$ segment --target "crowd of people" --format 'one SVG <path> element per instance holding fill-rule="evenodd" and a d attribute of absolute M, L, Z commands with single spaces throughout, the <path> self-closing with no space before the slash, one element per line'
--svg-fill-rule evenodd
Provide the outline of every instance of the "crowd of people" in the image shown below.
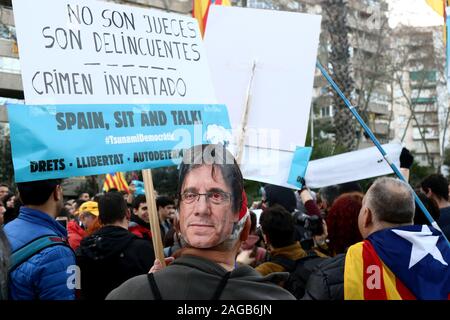
<path fill-rule="evenodd" d="M 399 179 L 384 177 L 376 179 L 365 193 L 357 182 L 328 186 L 313 193 L 303 180 L 303 189 L 297 190 L 271 185 L 262 187 L 262 200 L 248 205 L 241 170 L 233 157 L 222 145 L 199 145 L 187 151 L 179 168 L 179 179 L 176 199 L 161 195 L 155 199 L 166 266 L 155 257 L 147 200 L 141 183 L 134 180 L 131 194 L 125 198 L 123 193 L 113 190 L 92 196 L 84 192 L 77 199 L 65 200 L 59 179 L 17 183 L 17 195 L 5 184 L 0 184 L 0 299 L 23 300 L 100 300 L 223 299 L 246 300 L 297 299 L 310 300 L 379 299 L 448 299 L 450 295 L 450 248 L 447 240 L 450 236 L 450 209 L 448 180 L 440 174 L 430 175 L 422 181 L 416 192 L 435 221 L 431 223 L 416 204 L 411 186 Z M 404 148 L 400 160 L 406 177 L 413 161 L 411 154 Z M 211 152 L 210 157 L 203 157 L 206 151 Z"/>

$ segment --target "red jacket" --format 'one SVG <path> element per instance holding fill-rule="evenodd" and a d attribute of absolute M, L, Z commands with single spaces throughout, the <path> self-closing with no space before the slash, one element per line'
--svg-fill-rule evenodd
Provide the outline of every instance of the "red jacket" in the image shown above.
<path fill-rule="evenodd" d="M 80 226 L 79 221 L 75 220 L 70 220 L 67 226 L 68 236 L 68 241 L 71 248 L 75 251 L 80 245 L 81 240 L 86 236 L 86 231 Z"/>
<path fill-rule="evenodd" d="M 136 223 L 130 224 L 128 230 L 132 233 L 141 238 L 146 239 L 148 240 L 152 238 L 151 233 L 151 231 L 147 228 L 143 226 Z"/>

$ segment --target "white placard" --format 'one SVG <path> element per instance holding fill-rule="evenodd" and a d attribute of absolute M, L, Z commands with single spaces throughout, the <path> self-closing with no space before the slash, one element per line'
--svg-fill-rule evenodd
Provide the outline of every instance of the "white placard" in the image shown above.
<path fill-rule="evenodd" d="M 13 7 L 19 48 L 25 99 L 28 104 L 99 104 L 189 103 L 204 104 L 216 102 L 204 49 L 196 20 L 190 17 L 154 10 L 113 4 L 99 1 L 23 0 L 13 0 Z"/>
<path fill-rule="evenodd" d="M 309 163 L 305 177 L 306 185 L 311 188 L 319 188 L 331 185 L 354 181 L 385 175 L 394 173 L 376 147 L 372 147 L 312 161 Z M 246 179 L 258 181 L 283 186 L 295 189 L 296 187 L 287 183 L 289 173 L 289 169 L 293 158 L 293 152 L 287 152 L 271 150 L 259 150 L 247 147 L 245 151 L 253 161 L 246 162 L 241 168 L 243 174 Z M 393 163 L 399 168 L 399 159 L 402 148 L 401 144 L 397 143 L 381 145 Z"/>
<path fill-rule="evenodd" d="M 292 151 L 298 146 L 304 146 L 308 125 L 313 88 L 314 72 L 319 40 L 321 16 L 298 13 L 244 8 L 220 6 L 210 6 L 205 37 L 205 44 L 216 94 L 219 102 L 227 105 L 233 129 L 240 128 L 247 90 L 251 78 L 253 62 L 256 64 L 251 91 L 248 130 L 245 144 L 250 146 Z"/>

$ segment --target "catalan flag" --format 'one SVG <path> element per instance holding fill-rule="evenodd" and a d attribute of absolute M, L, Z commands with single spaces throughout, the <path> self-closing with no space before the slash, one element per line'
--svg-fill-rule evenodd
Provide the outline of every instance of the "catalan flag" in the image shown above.
<path fill-rule="evenodd" d="M 450 249 L 440 231 L 428 226 L 415 225 L 389 229 L 385 229 L 374 233 L 365 240 L 350 247 L 346 255 L 344 277 L 344 296 L 346 300 L 413 300 L 417 299 L 430 300 L 446 300 L 450 298 Z"/>
<path fill-rule="evenodd" d="M 107 192 L 108 191 L 112 189 L 116 189 L 119 191 L 124 191 L 129 194 L 129 189 L 128 184 L 125 179 L 124 174 L 121 172 L 114 172 L 116 173 L 112 173 L 106 174 L 106 175 L 103 187 L 103 190 Z"/>
<path fill-rule="evenodd" d="M 446 4 L 447 1 L 445 0 L 426 0 L 426 2 L 429 6 L 433 8 L 433 10 L 437 12 L 440 16 L 444 17 Z"/>
<path fill-rule="evenodd" d="M 193 17 L 197 19 L 199 24 L 200 31 L 203 37 L 206 28 L 207 18 L 208 18 L 209 8 L 211 4 L 216 5 L 232 6 L 230 0 L 194 0 L 193 11 Z"/>

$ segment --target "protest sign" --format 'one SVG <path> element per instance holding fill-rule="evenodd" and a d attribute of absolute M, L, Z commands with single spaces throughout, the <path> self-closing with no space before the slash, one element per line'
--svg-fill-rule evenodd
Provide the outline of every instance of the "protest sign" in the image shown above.
<path fill-rule="evenodd" d="M 204 143 L 215 139 L 217 129 L 225 130 L 230 128 L 226 107 L 222 105 L 113 105 L 106 107 L 102 105 L 75 105 L 40 106 L 8 105 L 8 111 L 11 125 L 11 139 L 13 148 L 15 173 L 17 182 L 96 174 L 117 171 L 127 171 L 178 164 L 182 155 L 182 150 L 196 144 Z"/>
<path fill-rule="evenodd" d="M 17 181 L 98 174 L 119 171 L 127 171 L 171 165 L 177 162 L 167 160 L 146 158 L 142 161 L 126 161 L 134 153 L 153 152 L 157 153 L 205 142 L 206 134 L 211 139 L 211 132 L 201 131 L 215 123 L 215 132 L 223 132 L 229 129 L 227 110 L 223 105 L 209 105 L 216 101 L 197 21 L 193 18 L 159 11 L 94 1 L 15 0 L 13 4 L 20 52 L 25 98 L 30 108 L 9 107 L 13 149 L 13 158 Z M 105 161 L 102 165 L 77 166 L 77 159 L 123 153 L 125 161 Z M 171 140 L 144 140 L 146 147 L 142 147 L 141 137 L 155 137 L 164 134 L 174 137 L 174 133 L 183 130 L 184 134 Z M 65 166 L 64 170 L 53 170 L 61 164 L 50 165 L 54 159 L 64 159 Z M 133 143 L 114 144 L 116 138 L 134 137 Z M 113 140 L 107 144 L 108 136 Z M 195 123 L 200 130 L 194 130 Z"/>
<path fill-rule="evenodd" d="M 392 169 L 386 162 L 376 147 L 372 147 L 356 151 L 345 153 L 330 157 L 310 161 L 307 168 L 305 177 L 306 185 L 311 188 L 319 188 L 331 185 L 354 181 L 390 174 L 392 174 Z M 244 163 L 242 171 L 247 173 L 246 179 L 283 186 L 294 189 L 298 187 L 287 182 L 289 179 L 289 169 L 293 161 L 294 152 L 288 152 L 282 151 L 258 149 L 246 147 L 246 152 L 254 154 L 259 160 L 252 163 Z M 381 145 L 387 153 L 394 164 L 399 167 L 399 159 L 402 148 L 401 144 L 397 143 Z"/>
<path fill-rule="evenodd" d="M 300 179 L 305 177 L 307 169 L 312 152 L 312 147 L 299 147 L 295 150 L 292 161 L 287 182 L 292 185 L 294 185 L 299 189 L 303 187 L 303 183 Z"/>
<path fill-rule="evenodd" d="M 321 17 L 317 15 L 267 10 L 220 6 L 211 6 L 204 40 L 218 101 L 227 105 L 233 129 L 236 130 L 242 125 L 241 121 L 248 94 L 247 89 L 252 78 L 247 125 L 247 133 L 244 144 L 253 147 L 292 151 L 298 146 L 304 146 L 310 111 L 314 74 L 320 30 Z M 253 161 L 243 154 L 242 163 Z"/>
<path fill-rule="evenodd" d="M 191 17 L 167 13 L 160 11 L 120 5 L 97 1 L 21 0 L 13 0 L 13 6 L 20 57 L 23 87 L 27 104 L 111 104 L 182 103 L 208 104 L 216 102 L 197 21 Z"/>

